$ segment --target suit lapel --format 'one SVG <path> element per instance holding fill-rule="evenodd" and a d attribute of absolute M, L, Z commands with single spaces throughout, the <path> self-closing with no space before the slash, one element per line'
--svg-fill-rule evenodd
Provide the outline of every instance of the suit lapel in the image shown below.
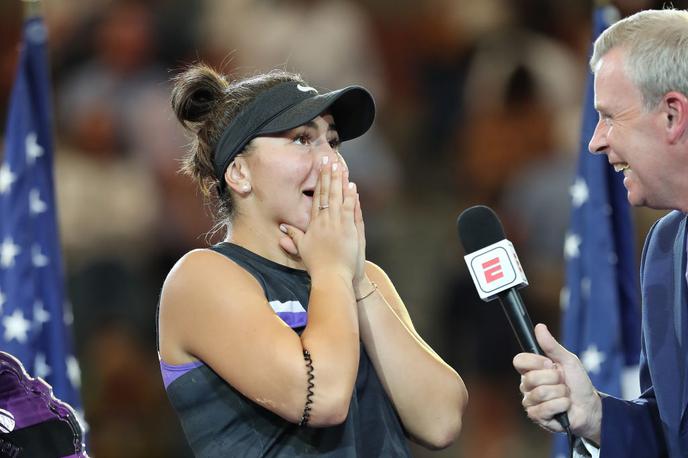
<path fill-rule="evenodd" d="M 675 315 L 680 317 L 681 321 L 679 328 L 681 336 L 680 361 L 683 387 L 681 404 L 682 408 L 682 418 L 686 413 L 686 409 L 688 402 L 688 288 L 686 282 L 686 265 L 688 261 L 686 249 L 686 243 L 687 217 L 684 217 L 681 222 L 675 244 L 674 249 L 675 256 L 674 269 L 674 282 L 675 286 L 674 307 L 677 311 Z"/>
<path fill-rule="evenodd" d="M 646 336 L 648 363 L 661 415 L 667 427 L 671 430 L 677 431 L 684 409 L 684 372 L 686 367 L 684 353 L 680 350 L 679 337 L 688 318 L 686 311 L 682 310 L 681 293 L 685 292 L 686 283 L 681 261 L 685 262 L 685 218 L 676 211 L 658 223 L 648 243 L 647 257 L 643 270 L 643 331 Z M 684 345 L 688 345 L 688 336 L 684 333 L 682 337 Z"/>

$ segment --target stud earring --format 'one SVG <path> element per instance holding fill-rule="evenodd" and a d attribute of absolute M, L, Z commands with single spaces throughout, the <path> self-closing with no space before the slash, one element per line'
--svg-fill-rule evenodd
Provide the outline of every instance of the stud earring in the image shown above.
<path fill-rule="evenodd" d="M 247 193 L 251 191 L 251 187 L 250 184 L 246 183 L 245 182 L 242 186 L 242 191 L 245 193 Z"/>

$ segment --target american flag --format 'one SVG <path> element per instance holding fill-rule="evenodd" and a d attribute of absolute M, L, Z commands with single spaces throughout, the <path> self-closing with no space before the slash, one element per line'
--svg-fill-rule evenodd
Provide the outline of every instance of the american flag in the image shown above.
<path fill-rule="evenodd" d="M 51 385 L 57 398 L 70 404 L 79 414 L 81 410 L 79 390 L 80 384 L 80 368 L 73 352 L 71 329 L 72 317 L 64 297 L 63 270 L 56 220 L 53 178 L 53 148 L 51 126 L 52 111 L 46 50 L 46 29 L 41 17 L 31 17 L 25 22 L 18 69 L 10 101 L 3 160 L 0 164 L 0 350 L 11 354 L 20 360 L 29 374 L 43 378 Z"/>
<path fill-rule="evenodd" d="M 601 391 L 615 396 L 629 399 L 639 396 L 639 382 L 637 372 L 640 350 L 640 316 L 638 278 L 634 246 L 633 226 L 622 175 L 613 171 L 605 155 L 593 155 L 588 152 L 587 145 L 594 131 L 598 117 L 593 104 L 593 76 L 589 74 L 585 96 L 579 161 L 577 174 L 571 187 L 572 209 L 570 227 L 565 239 L 564 252 L 566 263 L 566 286 L 562 292 L 563 324 L 563 345 L 578 355 L 596 388 Z M 597 8 L 594 14 L 594 38 L 619 17 L 613 6 Z M 554 457 L 569 457 L 566 437 L 560 434 L 554 443 Z"/>

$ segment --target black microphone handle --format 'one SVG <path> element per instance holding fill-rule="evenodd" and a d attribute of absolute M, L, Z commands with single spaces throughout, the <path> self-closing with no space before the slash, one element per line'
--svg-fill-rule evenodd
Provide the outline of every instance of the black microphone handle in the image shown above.
<path fill-rule="evenodd" d="M 544 353 L 538 344 L 535 338 L 532 323 L 519 292 L 516 288 L 512 288 L 498 295 L 499 300 L 510 324 L 523 351 L 545 356 Z"/>
<path fill-rule="evenodd" d="M 498 295 L 499 300 L 510 324 L 522 349 L 526 352 L 544 356 L 544 353 L 538 344 L 534 335 L 533 326 L 521 297 L 516 288 L 512 288 L 503 293 Z M 566 411 L 555 415 L 555 417 L 562 427 L 566 430 L 570 425 Z"/>

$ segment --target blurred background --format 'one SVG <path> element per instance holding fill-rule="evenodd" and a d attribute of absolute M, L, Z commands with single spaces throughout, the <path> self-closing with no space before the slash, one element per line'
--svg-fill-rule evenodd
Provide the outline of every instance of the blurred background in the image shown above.
<path fill-rule="evenodd" d="M 498 304 L 479 301 L 465 267 L 455 228 L 456 216 L 467 206 L 482 203 L 495 208 L 518 252 L 532 286 L 522 291 L 533 321 L 546 323 L 557 334 L 560 320 L 559 296 L 564 280 L 563 241 L 570 215 L 570 190 L 579 149 L 580 112 L 586 75 L 593 1 L 586 0 L 45 0 L 48 31 L 55 109 L 57 203 L 69 298 L 73 307 L 76 350 L 82 368 L 82 396 L 89 429 L 90 453 L 96 457 L 191 457 L 177 419 L 164 393 L 155 347 L 155 310 L 161 285 L 172 264 L 187 250 L 207 245 L 212 220 L 195 185 L 177 172 L 186 141 L 169 107 L 170 77 L 186 64 L 202 59 L 236 78 L 277 67 L 300 73 L 315 86 L 334 89 L 353 82 L 365 85 L 374 93 L 379 109 L 373 130 L 342 148 L 361 193 L 368 240 L 368 258 L 382 266 L 394 281 L 421 335 L 463 376 L 471 396 L 463 431 L 454 446 L 434 453 L 413 445 L 415 457 L 549 457 L 551 436 L 529 422 L 520 406 L 519 378 L 509 362 L 519 349 Z M 21 1 L 1 0 L 0 5 L 0 126 L 4 129 L 9 92 L 14 78 L 22 23 Z M 638 245 L 660 212 L 634 209 Z M 615 2 L 624 15 L 650 7 L 662 7 L 663 1 L 626 0 Z M 674 0 L 673 6 L 685 9 L 688 2 Z"/>

